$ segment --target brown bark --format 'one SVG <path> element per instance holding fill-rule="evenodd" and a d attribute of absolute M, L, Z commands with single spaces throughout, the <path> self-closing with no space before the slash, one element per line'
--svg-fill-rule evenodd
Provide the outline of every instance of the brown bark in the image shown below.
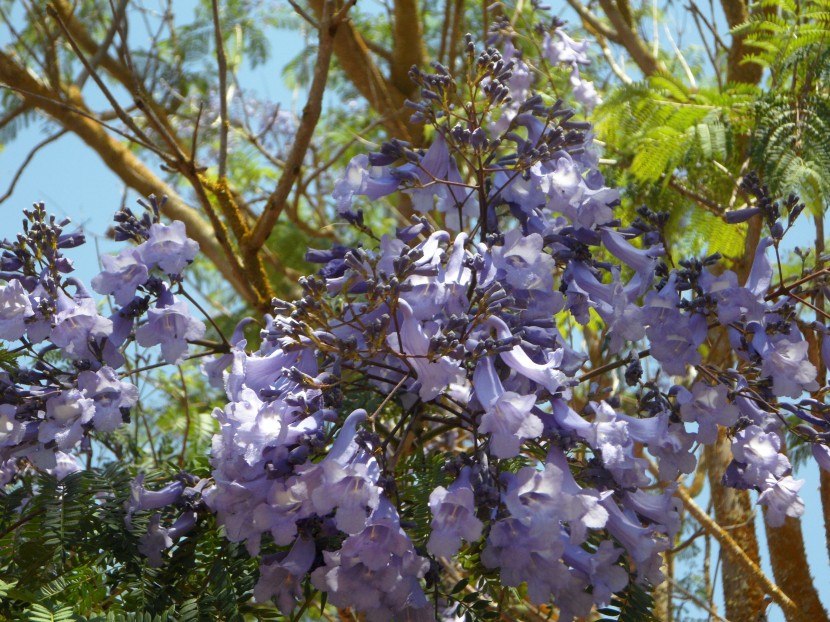
<path fill-rule="evenodd" d="M 649 76 L 665 69 L 659 61 L 651 53 L 645 43 L 633 27 L 627 23 L 625 12 L 626 4 L 619 3 L 614 0 L 599 0 L 601 7 L 611 23 L 617 35 L 618 43 L 624 46 L 644 75 Z"/>
<path fill-rule="evenodd" d="M 747 492 L 725 487 L 721 482 L 724 471 L 732 459 L 731 446 L 725 430 L 721 429 L 717 444 L 705 448 L 705 455 L 709 468 L 708 475 L 717 523 L 726 530 L 732 538 L 754 564 L 760 566 L 759 549 L 755 531 L 753 508 Z M 756 620 L 766 609 L 764 589 L 746 572 L 746 568 L 733 557 L 722 555 L 722 577 L 725 606 L 725 617 L 730 620 Z"/>
<path fill-rule="evenodd" d="M 338 27 L 334 40 L 334 53 L 345 74 L 359 92 L 384 119 L 383 125 L 392 135 L 409 141 L 420 133 L 420 129 L 409 124 L 406 119 L 409 116 L 403 102 L 408 97 L 385 78 L 370 54 L 367 44 L 351 22 L 347 21 Z M 310 5 L 317 19 L 322 19 L 325 0 L 310 0 Z"/>
<path fill-rule="evenodd" d="M 794 602 L 798 603 L 798 614 L 787 616 L 788 622 L 826 622 L 828 618 L 814 585 L 807 560 L 800 520 L 786 517 L 784 525 L 777 528 L 766 525 L 766 531 L 769 554 L 774 576 L 777 584 Z"/>
<path fill-rule="evenodd" d="M 760 65 L 753 63 L 744 63 L 743 59 L 752 50 L 745 45 L 745 35 L 732 35 L 732 41 L 728 51 L 727 60 L 727 82 L 736 83 L 756 84 L 760 81 L 763 69 Z M 732 28 L 748 20 L 750 16 L 749 3 L 745 0 L 722 0 L 721 4 L 728 26 Z"/>
<path fill-rule="evenodd" d="M 704 453 L 708 469 L 707 473 L 717 522 L 728 531 L 737 544 L 756 565 L 760 566 L 760 556 L 753 516 L 753 506 L 748 492 L 726 487 L 721 483 L 722 476 L 732 459 L 731 444 L 725 430 L 721 429 L 717 443 L 706 448 Z M 726 618 L 732 620 L 754 620 L 766 609 L 764 589 L 746 572 L 745 567 L 733 557 L 722 556 L 722 577 Z M 752 261 L 760 238 L 762 223 L 760 217 L 756 217 L 749 223 L 743 256 L 738 258 L 733 268 L 742 284 L 751 270 Z M 727 367 L 731 361 L 731 349 L 725 331 L 720 331 L 709 359 L 717 365 Z"/>
<path fill-rule="evenodd" d="M 420 67 L 424 64 L 426 56 L 424 46 L 422 22 L 418 9 L 418 2 L 414 0 L 396 0 L 394 4 L 393 24 L 394 44 L 390 69 L 390 82 L 401 93 L 412 97 L 416 87 L 409 77 L 409 70 L 413 65 Z"/>

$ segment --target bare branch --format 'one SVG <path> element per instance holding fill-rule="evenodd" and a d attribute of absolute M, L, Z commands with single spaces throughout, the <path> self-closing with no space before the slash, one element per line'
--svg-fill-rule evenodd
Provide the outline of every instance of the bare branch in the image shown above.
<path fill-rule="evenodd" d="M 620 44 L 621 42 L 619 34 L 601 22 L 599 18 L 588 9 L 583 0 L 566 0 L 572 9 L 578 14 L 587 30 L 591 31 L 615 43 Z"/>
<path fill-rule="evenodd" d="M 29 152 L 27 156 L 13 177 L 7 190 L 0 198 L 1 204 L 11 196 L 19 179 L 27 167 L 39 150 L 57 140 L 68 132 L 64 129 L 48 137 L 33 147 Z"/>
<path fill-rule="evenodd" d="M 629 25 L 624 12 L 619 3 L 614 0 L 599 0 L 601 7 L 616 31 L 617 39 L 609 36 L 608 38 L 620 44 L 626 49 L 640 69 L 647 77 L 661 71 L 665 71 L 663 65 L 651 54 L 646 45 L 633 26 Z"/>
<path fill-rule="evenodd" d="M 89 67 L 94 71 L 106 56 L 109 48 L 114 40 L 119 28 L 119 24 L 123 21 L 128 0 L 120 0 L 118 6 L 114 9 L 112 21 L 98 49 L 89 61 Z M 81 89 L 90 74 L 88 69 L 85 65 L 75 82 L 76 86 Z"/>
<path fill-rule="evenodd" d="M 727 531 L 726 531 L 695 502 L 684 487 L 680 485 L 677 490 L 677 494 L 690 514 L 697 520 L 706 531 L 716 539 L 725 553 L 740 564 L 753 579 L 763 586 L 764 591 L 783 609 L 788 618 L 796 618 L 798 613 L 798 607 L 781 589 L 766 576 L 761 569 L 743 550 Z"/>
<path fill-rule="evenodd" d="M 308 97 L 292 147 L 286 159 L 286 166 L 275 190 L 269 198 L 263 212 L 250 235 L 241 242 L 246 253 L 256 253 L 265 243 L 281 213 L 300 170 L 302 162 L 321 113 L 323 95 L 327 81 L 330 62 L 333 52 L 334 36 L 341 21 L 335 22 L 333 14 L 334 4 L 331 0 L 327 0 L 320 23 L 318 53 Z"/>
<path fill-rule="evenodd" d="M 218 169 L 218 175 L 220 179 L 226 178 L 227 168 L 228 135 L 229 127 L 227 97 L 227 64 L 222 34 L 217 0 L 212 0 L 212 7 L 219 85 L 220 129 L 220 139 Z"/>
<path fill-rule="evenodd" d="M 214 232 L 195 209 L 185 204 L 176 191 L 150 171 L 127 146 L 108 135 L 102 122 L 89 113 L 78 91 L 73 87 L 68 91 L 69 103 L 58 101 L 55 93 L 5 53 L 0 50 L 0 84 L 14 84 L 13 90 L 21 95 L 25 105 L 38 109 L 52 117 L 63 127 L 76 135 L 94 150 L 113 172 L 129 187 L 146 196 L 153 194 L 169 196 L 164 213 L 169 217 L 184 222 L 189 236 L 198 242 L 202 250 L 223 275 L 250 304 L 256 304 L 258 298 L 244 274 L 226 254 L 225 249 L 229 248 L 228 241 L 221 238 L 221 232 Z"/>

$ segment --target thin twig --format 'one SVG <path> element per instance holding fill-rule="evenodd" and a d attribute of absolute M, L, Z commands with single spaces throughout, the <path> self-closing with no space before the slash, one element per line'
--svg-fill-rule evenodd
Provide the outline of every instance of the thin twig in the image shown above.
<path fill-rule="evenodd" d="M 182 442 L 182 446 L 178 461 L 178 464 L 180 468 L 184 466 L 185 457 L 191 423 L 191 418 L 189 401 L 186 380 L 180 365 L 177 366 L 178 371 L 182 386 L 183 396 L 183 406 L 185 418 L 185 427 Z"/>
<path fill-rule="evenodd" d="M 717 620 L 724 622 L 730 622 L 727 619 L 719 615 L 713 608 L 682 586 L 681 584 L 671 577 L 667 577 L 667 581 L 675 588 L 676 588 L 697 606 L 704 610 Z"/>
<path fill-rule="evenodd" d="M 55 8 L 51 4 L 47 6 L 47 12 L 58 24 L 76 55 L 89 73 L 93 80 L 111 105 L 121 121 L 132 131 L 146 143 L 151 144 L 153 143 L 135 123 L 122 107 L 98 74 L 90 64 L 80 47 L 71 33 L 63 19 Z M 165 160 L 169 160 L 169 155 L 159 152 Z"/>
<path fill-rule="evenodd" d="M 212 8 L 219 84 L 220 122 L 220 141 L 218 161 L 218 176 L 221 180 L 226 177 L 227 167 L 228 135 L 229 126 L 227 102 L 227 63 L 221 27 L 217 0 L 212 0 Z"/>
<path fill-rule="evenodd" d="M 23 173 L 38 151 L 42 148 L 50 144 L 66 134 L 68 130 L 64 129 L 48 137 L 36 145 L 32 148 L 12 179 L 6 193 L 0 196 L 0 204 L 11 196 L 14 191 L 16 185 Z"/>
<path fill-rule="evenodd" d="M 701 525 L 710 534 L 719 542 L 722 551 L 728 555 L 746 571 L 784 611 L 787 618 L 793 618 L 797 616 L 799 610 L 796 604 L 774 583 L 767 576 L 730 535 L 692 499 L 684 487 L 679 485 L 676 493 L 690 513 Z"/>
<path fill-rule="evenodd" d="M 333 16 L 334 4 L 331 0 L 327 0 L 324 5 L 323 15 L 320 21 L 318 53 L 315 65 L 313 77 L 307 100 L 291 151 L 286 159 L 286 167 L 253 230 L 242 243 L 248 254 L 257 252 L 264 244 L 281 214 L 291 190 L 302 166 L 302 162 L 322 111 L 322 99 L 325 91 L 333 48 L 334 37 L 337 27 L 346 16 L 345 12 L 353 3 L 347 3 L 337 16 Z"/>
<path fill-rule="evenodd" d="M 94 71 L 103 60 L 107 54 L 108 49 L 112 44 L 119 29 L 119 25 L 123 21 L 128 0 L 120 0 L 119 4 L 113 11 L 112 21 L 98 49 L 89 61 L 89 68 L 85 66 L 79 74 L 75 82 L 78 89 L 82 89 L 84 84 L 90 75 L 90 70 Z"/>

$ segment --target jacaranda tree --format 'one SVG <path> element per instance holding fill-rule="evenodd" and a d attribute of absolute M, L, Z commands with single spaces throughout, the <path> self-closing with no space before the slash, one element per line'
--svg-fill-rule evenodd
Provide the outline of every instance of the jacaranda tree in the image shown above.
<path fill-rule="evenodd" d="M 206 144 L 197 145 L 201 105 L 188 149 L 158 101 L 138 93 L 139 122 L 120 106 L 96 66 L 133 67 L 136 57 L 89 52 L 70 7 L 55 2 L 47 11 L 86 73 L 106 93 L 124 132 L 144 146 L 166 142 L 157 153 L 174 179 L 113 218 L 112 235 L 124 245 L 87 285 L 75 276 L 70 254 L 85 238 L 39 204 L 25 211 L 22 232 L 2 242 L 0 261 L 0 542 L 0 614 L 15 620 L 363 619 L 368 620 L 648 620 L 655 616 L 654 591 L 666 581 L 666 556 L 678 547 L 682 523 L 690 516 L 734 564 L 793 621 L 805 617 L 803 604 L 765 575 L 730 533 L 698 505 L 683 478 L 696 472 L 703 449 L 728 441 L 730 456 L 720 486 L 753 493 L 767 523 L 776 529 L 805 511 L 785 445 L 799 442 L 823 470 L 830 470 L 830 430 L 824 373 L 830 354 L 826 313 L 811 300 L 826 284 L 827 271 L 805 259 L 798 274 L 785 274 L 780 245 L 805 207 L 795 193 L 778 198 L 755 172 L 738 179 L 728 223 L 754 222 L 761 234 L 746 270 L 731 271 L 717 254 L 681 257 L 667 241 L 669 213 L 652 204 L 623 219 L 620 191 L 605 184 L 591 124 L 584 118 L 600 101 L 589 72 L 588 46 L 538 6 L 484 15 L 485 42 L 461 36 L 452 62 L 413 67 L 398 82 L 406 114 L 376 120 L 389 135 L 372 150 L 345 145 L 326 155 L 311 148 L 331 56 L 352 5 L 322 4 L 314 17 L 321 36 L 308 104 L 299 120 L 272 113 L 260 129 L 236 128 L 261 155 L 279 138 L 286 150 L 276 190 L 256 209 L 228 185 L 229 170 L 241 165 L 228 148 L 227 58 L 217 2 L 209 23 L 220 67 L 217 121 Z M 284 249 L 266 242 L 283 212 L 297 223 L 336 224 L 344 231 L 305 253 L 309 274 L 299 277 L 295 295 L 286 269 L 274 283 L 268 261 Z M 112 139 L 83 112 L 77 86 L 63 102 L 50 100 L 56 115 L 69 114 L 99 147 Z M 204 282 L 236 290 L 245 301 L 223 318 L 208 310 Z M 21 75 L 7 90 L 29 107 L 39 85 Z M 113 151 L 122 165 L 149 183 L 150 176 L 130 154 Z M 183 180 L 212 226 L 173 188 Z M 106 32 L 128 43 L 118 19 Z M 523 34 L 518 21 L 543 27 Z M 215 174 L 200 163 L 216 156 Z M 14 69 L 4 52 L 0 73 Z M 222 275 L 209 274 L 204 254 Z M 259 184 L 265 173 L 245 170 Z"/>

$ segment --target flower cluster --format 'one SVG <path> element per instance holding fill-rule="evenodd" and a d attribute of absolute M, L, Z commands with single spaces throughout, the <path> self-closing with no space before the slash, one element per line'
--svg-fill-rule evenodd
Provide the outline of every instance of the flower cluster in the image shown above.
<path fill-rule="evenodd" d="M 358 202 L 403 193 L 420 216 L 372 248 L 335 246 L 327 251 L 309 251 L 308 260 L 323 265 L 318 274 L 301 280 L 305 295 L 294 302 L 275 301 L 275 314 L 258 352 L 247 353 L 239 341 L 224 378 L 229 403 L 216 413 L 222 427 L 213 444 L 214 481 L 207 499 L 232 540 L 244 541 L 253 555 L 268 543 L 282 551 L 264 559 L 256 598 L 273 598 L 284 612 L 294 608 L 304 576 L 339 606 L 365 611 L 369 620 L 433 619 L 422 579 L 434 585 L 457 556 L 480 551 L 481 572 L 497 571 L 504 586 L 525 585 L 531 603 L 555 602 L 562 620 L 585 615 L 635 580 L 659 584 L 661 557 L 680 527 L 674 480 L 696 468 L 695 447 L 716 442 L 720 428 L 732 431 L 734 460 L 724 479 L 726 485 L 757 490 L 771 526 L 804 511 L 789 461 L 780 451 L 785 409 L 789 408 L 824 434 L 828 419 L 778 401 L 818 388 L 787 290 L 769 299 L 773 271 L 766 252 L 779 239 L 777 203 L 758 200 L 774 236 L 761 242 L 746 284 L 733 273 L 712 271 L 719 258 L 683 261 L 672 271 L 661 260 L 663 215 L 644 209 L 629 227 L 614 219 L 619 194 L 604 184 L 588 130 L 561 101 L 550 103 L 533 91 L 528 67 L 509 41 L 504 55 L 491 48 L 477 55 L 469 37 L 467 79 L 460 88 L 445 67 L 410 73 L 422 91 L 412 119 L 433 125 L 436 137 L 424 152 L 395 139 L 351 161 L 333 193 L 339 214 L 367 232 Z M 403 527 L 396 469 L 412 437 L 423 451 L 444 456 L 450 478 L 428 496 L 432 521 L 427 539 L 416 540 Z M 559 330 L 569 319 L 586 325 L 594 315 L 603 320 L 606 358 L 617 360 L 637 398 L 624 409 L 618 394 L 575 399 L 586 358 Z M 574 87 L 587 97 L 576 68 L 586 61 L 584 47 L 558 28 L 544 40 L 545 55 L 572 68 Z M 740 361 L 733 370 L 701 367 L 700 347 L 723 329 Z M 634 348 L 642 343 L 667 376 L 697 375 L 692 387 L 646 378 Z M 356 391 L 385 398 L 370 415 L 347 397 Z"/>
<path fill-rule="evenodd" d="M 70 274 L 74 267 L 62 252 L 84 243 L 81 232 L 65 233 L 69 220 L 59 222 L 48 216 L 42 203 L 25 212 L 23 231 L 13 240 L 3 240 L 0 263 L 0 339 L 13 345 L 8 350 L 17 356 L 15 363 L 0 373 L 0 461 L 4 486 L 27 464 L 61 475 L 81 468 L 71 451 L 88 446 L 91 432 L 110 433 L 128 420 L 138 398 L 138 388 L 117 371 L 125 365 L 124 348 L 133 341 L 145 347 L 160 345 L 163 359 L 175 364 L 187 353 L 187 342 L 203 336 L 205 325 L 189 315 L 186 303 L 173 294 L 183 269 L 195 257 L 199 246 L 185 236 L 183 223 L 160 224 L 160 205 L 152 197 L 140 219 L 126 208 L 116 216 L 116 238 L 138 242 L 114 256 L 103 256 L 104 271 L 92 280 L 92 287 L 97 293 L 112 294 L 117 308 L 105 317 L 87 288 Z"/>

